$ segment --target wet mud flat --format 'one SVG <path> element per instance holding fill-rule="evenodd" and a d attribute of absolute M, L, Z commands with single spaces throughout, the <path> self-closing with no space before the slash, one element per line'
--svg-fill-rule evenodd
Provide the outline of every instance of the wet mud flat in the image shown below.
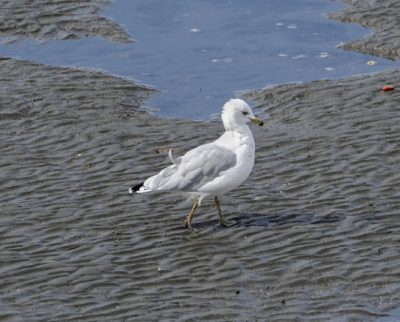
<path fill-rule="evenodd" d="M 218 225 L 218 216 L 210 201 L 204 202 L 193 222 L 195 233 L 184 230 L 183 221 L 191 206 L 174 194 L 128 195 L 127 188 L 168 164 L 166 153 L 172 147 L 176 155 L 215 138 L 223 130 L 219 123 L 160 119 L 141 109 L 152 90 L 126 80 L 99 72 L 53 67 L 6 58 L 0 58 L 0 205 L 0 321 L 7 321 L 277 321 L 375 321 L 390 314 L 400 303 L 400 284 L 399 165 L 400 95 L 398 91 L 381 92 L 382 85 L 389 84 L 399 85 L 400 71 L 346 79 L 287 85 L 249 93 L 245 96 L 259 105 L 256 112 L 268 121 L 265 129 L 254 128 L 257 154 L 253 173 L 245 184 L 222 199 L 222 207 L 233 226 L 225 229 Z M 3 9 L 23 1 L 3 1 Z M 23 27 L 18 24 L 6 31 L 10 35 Z M 36 37 L 32 29 L 26 36 L 41 39 L 41 30 Z M 49 37 L 59 37 L 57 26 Z"/>
<path fill-rule="evenodd" d="M 111 0 L 71 0 L 65 1 L 43 0 L 0 0 L 0 36 L 6 36 L 9 42 L 20 40 L 22 38 L 31 38 L 42 41 L 53 39 L 75 39 L 87 36 L 99 36 L 111 40 L 122 42 L 128 42 L 133 41 L 132 37 L 119 25 L 113 21 L 102 16 L 102 10 L 107 6 L 111 4 Z"/>
<path fill-rule="evenodd" d="M 52 67 L 4 58 L 0 62 L 0 133 L 1 164 L 0 268 L 2 279 L 0 286 L 0 320 L 5 321 L 144 321 L 185 321 L 198 320 L 231 321 L 287 321 L 372 320 L 384 316 L 400 302 L 399 281 L 400 272 L 399 175 L 400 151 L 398 141 L 400 128 L 399 91 L 380 92 L 382 84 L 400 82 L 400 71 L 347 79 L 280 86 L 247 94 L 260 106 L 255 112 L 268 119 L 266 129 L 254 128 L 257 154 L 254 172 L 245 184 L 222 199 L 222 207 L 234 227 L 219 227 L 217 214 L 210 201 L 204 203 L 193 221 L 195 232 L 189 232 L 182 225 L 190 206 L 175 194 L 129 195 L 126 189 L 168 164 L 166 154 L 169 147 L 177 154 L 216 137 L 222 130 L 220 123 L 168 120 L 155 117 L 140 109 L 151 90 L 119 78 L 96 72 Z"/>
<path fill-rule="evenodd" d="M 346 4 L 346 8 L 342 11 L 328 14 L 328 17 L 346 23 L 356 23 L 361 25 L 366 28 L 371 29 L 371 34 L 364 38 L 352 41 L 341 45 L 342 49 L 355 51 L 395 60 L 400 59 L 400 30 L 398 22 L 400 15 L 400 2 L 396 0 L 367 1 L 361 0 L 339 0 Z"/>

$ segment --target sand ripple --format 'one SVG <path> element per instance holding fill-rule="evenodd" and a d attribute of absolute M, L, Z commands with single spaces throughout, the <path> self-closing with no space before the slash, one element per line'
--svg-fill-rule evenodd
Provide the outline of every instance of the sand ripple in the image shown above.
<path fill-rule="evenodd" d="M 167 163 L 166 152 L 171 145 L 178 153 L 215 137 L 221 130 L 220 124 L 159 119 L 141 111 L 139 107 L 150 91 L 123 80 L 99 73 L 50 67 L 11 60 L 1 60 L 0 99 L 1 194 L 0 239 L 0 319 L 7 321 L 266 321 L 366 321 L 382 316 L 399 303 L 399 258 L 400 226 L 397 219 L 399 204 L 399 94 L 379 92 L 380 85 L 387 81 L 400 82 L 400 73 L 396 72 L 355 79 L 280 86 L 275 89 L 253 93 L 254 98 L 265 105 L 257 113 L 270 115 L 266 131 L 256 128 L 257 156 L 254 172 L 244 186 L 222 199 L 222 206 L 235 226 L 222 229 L 218 224 L 218 217 L 210 202 L 203 204 L 193 223 L 198 232 L 191 233 L 183 228 L 183 219 L 190 207 L 174 195 L 164 194 L 130 196 L 126 189 L 133 183 L 143 179 Z"/>
<path fill-rule="evenodd" d="M 21 37 L 32 38 L 41 40 L 60 39 L 75 39 L 88 36 L 100 36 L 115 41 L 124 42 L 128 42 L 132 41 L 132 37 L 118 24 L 111 20 L 101 16 L 101 11 L 105 6 L 110 4 L 111 0 L 70 0 L 66 1 L 46 0 L 0 0 L 0 35 L 8 37 L 8 41 L 16 41 L 21 39 Z"/>

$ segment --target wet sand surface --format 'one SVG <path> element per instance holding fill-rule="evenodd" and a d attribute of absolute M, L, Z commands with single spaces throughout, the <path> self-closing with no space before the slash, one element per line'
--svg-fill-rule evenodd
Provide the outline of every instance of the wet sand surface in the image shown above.
<path fill-rule="evenodd" d="M 400 8 L 400 2 L 396 0 L 364 1 L 365 0 L 340 0 L 348 6 L 344 10 L 336 13 L 329 14 L 328 17 L 347 23 L 357 23 L 368 29 L 372 29 L 371 35 L 365 38 L 346 43 L 341 46 L 343 49 L 356 51 L 364 53 L 396 60 L 400 58 L 400 30 L 399 26 Z"/>
<path fill-rule="evenodd" d="M 399 206 L 399 123 L 398 92 L 380 92 L 381 84 L 400 81 L 400 72 L 392 72 L 352 79 L 280 86 L 274 89 L 251 93 L 251 97 L 264 105 L 257 110 L 259 115 L 269 114 L 267 129 L 254 128 L 257 151 L 256 164 L 252 175 L 244 185 L 222 200 L 223 208 L 234 226 L 226 229 L 218 226 L 216 210 L 206 201 L 193 221 L 197 231 L 191 233 L 183 228 L 183 220 L 190 207 L 172 194 L 128 195 L 127 188 L 168 164 L 166 153 L 168 147 L 174 148 L 176 154 L 213 138 L 222 131 L 220 124 L 159 119 L 137 109 L 149 91 L 121 79 L 93 72 L 56 68 L 3 58 L 0 65 L 1 79 L 1 197 L 0 254 L 2 282 L 0 288 L 0 319 L 7 321 L 27 320 L 31 321 L 168 320 L 224 320 L 228 321 L 281 320 L 368 320 L 385 313 L 399 303 L 399 264 L 400 226 L 397 219 Z"/>
<path fill-rule="evenodd" d="M 155 117 L 140 109 L 151 90 L 123 79 L 97 72 L 53 67 L 5 58 L 0 60 L 0 147 L 1 203 L 0 230 L 0 321 L 259 321 L 371 321 L 388 314 L 400 304 L 400 272 L 399 175 L 400 151 L 398 141 L 400 128 L 399 91 L 381 92 L 381 86 L 400 83 L 400 72 L 396 71 L 361 77 L 281 86 L 246 94 L 260 106 L 255 112 L 268 119 L 266 129 L 253 128 L 256 144 L 256 163 L 252 174 L 245 184 L 222 199 L 222 207 L 233 226 L 225 229 L 218 225 L 218 216 L 210 201 L 204 202 L 194 220 L 195 233 L 183 229 L 183 219 L 191 207 L 174 194 L 129 195 L 126 190 L 169 163 L 165 154 L 170 146 L 176 155 L 216 137 L 222 130 L 220 123 L 170 120 Z"/>
<path fill-rule="evenodd" d="M 65 1 L 43 0 L 0 0 L 0 35 L 7 37 L 8 41 L 15 41 L 21 38 L 31 38 L 39 40 L 62 39 L 75 39 L 87 36 L 99 36 L 111 40 L 123 42 L 129 42 L 133 40 L 129 34 L 120 26 L 116 23 L 102 16 L 101 13 L 105 6 L 110 4 L 109 0 L 83 0 L 78 1 L 74 0 Z"/>

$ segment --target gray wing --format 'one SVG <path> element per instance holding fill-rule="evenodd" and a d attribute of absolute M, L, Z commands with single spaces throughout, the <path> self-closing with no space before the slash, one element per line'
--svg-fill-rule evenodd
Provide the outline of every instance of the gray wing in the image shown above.
<path fill-rule="evenodd" d="M 146 190 L 172 190 L 190 192 L 198 191 L 201 187 L 215 179 L 224 171 L 228 170 L 236 165 L 236 154 L 226 148 L 210 143 L 198 147 L 188 152 L 183 156 L 175 160 L 175 164 L 168 167 L 163 170 L 158 174 L 146 180 L 144 184 Z"/>

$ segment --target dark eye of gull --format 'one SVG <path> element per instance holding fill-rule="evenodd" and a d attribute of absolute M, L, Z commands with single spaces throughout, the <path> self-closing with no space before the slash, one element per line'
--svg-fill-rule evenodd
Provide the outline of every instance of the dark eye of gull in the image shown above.
<path fill-rule="evenodd" d="M 248 112 L 244 111 L 241 113 L 245 116 L 249 114 Z"/>

